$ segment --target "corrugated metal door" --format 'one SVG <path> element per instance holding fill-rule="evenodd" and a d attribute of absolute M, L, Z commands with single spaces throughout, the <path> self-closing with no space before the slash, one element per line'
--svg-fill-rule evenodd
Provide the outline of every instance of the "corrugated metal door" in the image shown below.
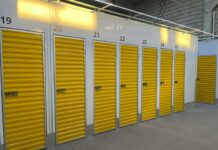
<path fill-rule="evenodd" d="M 55 37 L 55 42 L 56 64 L 56 139 L 58 144 L 59 144 L 81 138 L 85 136 L 85 89 L 84 84 L 85 86 L 84 77 L 84 40 L 80 39 L 76 39 L 64 37 Z"/>
<path fill-rule="evenodd" d="M 185 63 L 185 52 L 183 51 L 175 51 L 175 58 L 174 79 L 175 77 L 174 82 L 174 112 L 179 112 L 184 111 L 184 83 Z"/>
<path fill-rule="evenodd" d="M 95 87 L 94 88 L 95 92 L 94 103 L 94 127 L 95 133 L 98 133 L 114 129 L 116 126 L 116 44 L 111 43 L 101 42 L 95 41 L 94 44 L 95 76 L 94 82 Z"/>
<path fill-rule="evenodd" d="M 137 108 L 138 108 L 137 89 L 138 85 L 138 47 L 134 46 L 126 45 L 121 45 L 121 49 L 120 74 L 120 125 L 121 127 L 137 123 L 137 116 L 138 112 Z"/>
<path fill-rule="evenodd" d="M 17 31 L 3 30 L 2 33 L 3 70 L 4 96 L 5 127 L 6 131 L 6 149 L 11 150 L 15 150 L 40 149 L 45 147 L 45 116 L 44 93 L 44 79 L 43 56 L 43 38 L 42 34 L 33 33 L 29 33 Z"/>
<path fill-rule="evenodd" d="M 156 76 L 157 68 L 157 49 L 155 48 L 144 48 L 143 51 L 143 74 L 142 95 L 142 120 L 144 121 L 156 118 L 156 91 L 157 83 L 156 85 L 157 75 Z"/>
<path fill-rule="evenodd" d="M 212 104 L 215 104 L 216 82 L 216 56 L 198 56 L 198 63 L 197 80 L 196 98 L 197 102 Z"/>
<path fill-rule="evenodd" d="M 161 52 L 161 63 L 160 86 L 160 116 L 163 116 L 168 115 L 172 113 L 172 69 L 173 51 L 171 50 L 166 50 L 162 49 Z"/>

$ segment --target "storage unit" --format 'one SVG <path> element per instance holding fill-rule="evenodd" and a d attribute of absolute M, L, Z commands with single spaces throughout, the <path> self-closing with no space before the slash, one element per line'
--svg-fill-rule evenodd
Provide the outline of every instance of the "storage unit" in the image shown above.
<path fill-rule="evenodd" d="M 99 7 L 94 7 L 81 1 L 59 0 L 0 0 L 0 49 L 1 53 L 0 82 L 0 149 L 6 145 L 7 150 L 50 149 L 54 146 L 88 137 L 93 135 L 145 121 L 158 117 L 159 108 L 161 116 L 171 113 L 174 98 L 175 100 L 175 109 L 182 110 L 182 94 L 185 93 L 186 103 L 194 103 L 196 88 L 195 82 L 197 70 L 196 59 L 198 51 L 198 36 L 188 33 L 184 33 L 172 28 L 165 27 L 160 24 L 151 24 L 131 18 L 132 14 L 122 17 L 122 9 L 114 5 L 107 8 L 106 3 L 96 2 Z M 172 77 L 171 54 L 161 61 L 161 49 L 175 48 L 175 45 L 186 50 L 186 64 L 185 83 L 189 83 L 182 92 L 175 87 L 175 98 L 172 93 L 173 84 L 169 87 Z M 106 10 L 98 13 L 92 13 L 97 9 L 102 7 Z M 106 13 L 113 9 L 114 13 Z M 213 49 L 214 55 L 217 50 Z M 134 14 L 141 14 L 136 12 Z"/>
<path fill-rule="evenodd" d="M 120 62 L 120 125 L 121 127 L 137 123 L 138 107 L 138 80 L 138 48 L 137 46 L 125 45 L 121 45 L 120 48 L 120 55 L 121 53 Z"/>
<path fill-rule="evenodd" d="M 175 56 L 174 73 L 174 112 L 179 112 L 184 111 L 184 89 L 185 75 L 184 77 L 185 69 L 185 52 L 183 51 L 175 51 Z"/>
<path fill-rule="evenodd" d="M 198 65 L 197 78 L 196 85 L 197 83 L 196 92 L 196 101 L 202 103 L 215 104 L 216 83 L 216 63 L 217 59 L 216 56 L 198 56 Z"/>
<path fill-rule="evenodd" d="M 4 116 L 4 122 L 6 146 L 6 150 L 35 149 L 41 149 L 45 147 L 45 135 L 46 137 L 45 128 L 45 115 L 44 82 L 43 52 L 43 35 L 40 33 L 31 33 L 22 31 L 2 30 L 2 64 L 3 86 Z"/>
<path fill-rule="evenodd" d="M 157 49 L 155 48 L 143 48 L 143 66 L 142 77 L 143 81 L 142 86 L 142 120 L 144 121 L 156 118 L 156 108 L 157 102 L 156 104 L 157 86 Z"/>
<path fill-rule="evenodd" d="M 94 41 L 94 131 L 95 133 L 99 133 L 110 130 L 116 128 L 116 44 L 97 41 Z"/>
<path fill-rule="evenodd" d="M 161 61 L 160 78 L 160 116 L 163 116 L 168 115 L 172 113 L 172 69 L 173 51 L 171 50 L 162 49 L 161 52 Z"/>
<path fill-rule="evenodd" d="M 56 74 L 56 140 L 57 144 L 59 144 L 81 138 L 85 136 L 85 97 L 84 66 L 84 39 L 76 39 L 67 37 L 59 36 L 54 36 L 55 44 L 55 52 Z"/>

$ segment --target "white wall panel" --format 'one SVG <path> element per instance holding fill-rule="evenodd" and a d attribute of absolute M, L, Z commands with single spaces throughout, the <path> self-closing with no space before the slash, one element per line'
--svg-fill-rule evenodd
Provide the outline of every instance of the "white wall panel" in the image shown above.
<path fill-rule="evenodd" d="M 195 53 L 189 52 L 191 51 L 186 51 L 186 59 L 185 66 L 186 64 L 185 73 L 185 103 L 194 102 L 195 100 L 195 82 L 197 70 L 197 54 Z"/>
<path fill-rule="evenodd" d="M 94 67 L 93 52 L 93 39 L 117 43 L 117 97 L 117 117 L 119 117 L 119 69 L 120 71 L 119 65 L 120 57 L 119 44 L 122 43 L 138 45 L 139 49 L 139 61 L 138 90 L 138 102 L 139 113 L 141 113 L 141 85 L 142 63 L 142 46 L 156 47 L 158 50 L 157 85 L 157 106 L 159 109 L 159 99 L 160 57 L 160 28 L 155 26 L 150 25 L 130 20 L 109 15 L 101 13 L 97 13 L 97 28 L 92 30 L 81 29 L 64 24 L 60 20 L 60 16 L 56 13 L 67 8 L 72 9 L 69 5 L 57 4 L 50 4 L 46 3 L 43 5 L 46 9 L 45 17 L 44 21 L 35 18 L 29 19 L 19 18 L 17 12 L 17 0 L 1 0 L 0 11 L 0 16 L 7 16 L 12 18 L 12 23 L 9 25 L 0 23 L 0 27 L 19 29 L 42 32 L 45 34 L 45 46 L 46 80 L 47 124 L 47 132 L 50 134 L 55 132 L 55 101 L 54 84 L 55 86 L 54 77 L 54 46 L 53 35 L 63 35 L 73 37 L 84 38 L 86 43 L 85 48 L 86 55 L 85 57 L 86 61 L 85 65 L 86 77 L 86 120 L 87 124 L 89 125 L 93 124 L 93 84 L 94 80 L 93 71 Z M 195 87 L 196 69 L 197 41 L 197 37 L 193 37 L 191 48 L 187 49 L 182 49 L 186 51 L 186 77 L 185 96 L 186 102 L 193 102 L 194 100 Z M 175 31 L 169 30 L 169 43 L 163 48 L 168 49 L 175 49 Z M 93 37 L 94 32 L 99 32 L 100 36 L 98 39 Z M 2 128 L 0 128 L 0 135 L 1 143 L 3 144 L 2 132 Z M 125 36 L 125 42 L 120 42 L 120 36 Z M 62 30 L 58 32 L 54 30 L 58 26 L 60 26 Z M 143 45 L 143 40 L 147 40 L 147 44 Z M 2 127 L 2 121 L 0 116 L 0 126 Z M 0 103 L 0 112 L 2 107 Z M 55 12 L 51 10 L 55 8 Z M 50 15 L 50 18 L 45 18 Z M 45 2 L 45 0 L 40 1 Z"/>

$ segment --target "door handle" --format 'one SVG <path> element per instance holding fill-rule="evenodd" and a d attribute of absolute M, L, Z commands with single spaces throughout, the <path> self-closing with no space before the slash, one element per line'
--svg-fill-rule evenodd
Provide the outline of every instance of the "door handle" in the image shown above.
<path fill-rule="evenodd" d="M 57 89 L 56 92 L 56 93 L 61 94 L 66 93 L 66 89 L 64 88 L 59 88 L 61 89 Z"/>
<path fill-rule="evenodd" d="M 176 84 L 177 84 L 180 82 L 178 81 L 173 82 Z"/>
<path fill-rule="evenodd" d="M 161 86 L 164 86 L 164 83 L 166 82 L 162 81 L 160 83 Z"/>
<path fill-rule="evenodd" d="M 200 81 L 200 78 L 196 78 L 197 81 Z"/>
<path fill-rule="evenodd" d="M 18 95 L 18 91 L 9 91 L 11 92 L 6 92 L 4 93 L 5 97 L 17 97 Z"/>
<path fill-rule="evenodd" d="M 102 87 L 100 86 L 95 86 L 95 90 L 98 91 L 102 89 Z"/>
<path fill-rule="evenodd" d="M 143 86 L 148 86 L 148 83 L 143 83 Z"/>
<path fill-rule="evenodd" d="M 126 88 L 126 84 L 122 84 L 121 83 L 120 88 Z"/>

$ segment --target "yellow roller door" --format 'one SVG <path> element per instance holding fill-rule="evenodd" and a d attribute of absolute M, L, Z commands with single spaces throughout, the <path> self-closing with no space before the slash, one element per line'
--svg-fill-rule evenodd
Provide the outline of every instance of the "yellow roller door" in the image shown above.
<path fill-rule="evenodd" d="M 156 89 L 157 83 L 156 85 L 157 75 L 156 76 L 157 68 L 157 49 L 155 48 L 144 48 L 143 51 L 143 75 L 142 94 L 142 120 L 144 121 L 156 118 Z"/>
<path fill-rule="evenodd" d="M 114 129 L 116 126 L 116 45 L 112 43 L 108 43 L 96 41 L 94 43 L 94 48 L 95 78 L 94 82 L 95 86 L 94 109 L 94 133 L 98 133 Z"/>
<path fill-rule="evenodd" d="M 55 37 L 55 42 L 56 64 L 56 122 L 57 128 L 56 135 L 57 143 L 59 144 L 81 138 L 85 136 L 85 89 L 84 84 L 85 86 L 84 77 L 84 40 L 64 37 Z"/>
<path fill-rule="evenodd" d="M 45 147 L 45 117 L 44 94 L 44 79 L 43 56 L 43 38 L 42 34 L 22 32 L 18 31 L 4 30 L 2 32 L 2 42 L 3 64 L 3 72 L 4 94 L 4 106 L 5 118 L 6 140 L 6 150 L 34 150 L 41 149 Z"/>
<path fill-rule="evenodd" d="M 198 56 L 198 63 L 197 80 L 196 98 L 197 103 L 198 102 L 211 104 L 215 104 L 216 82 L 216 56 Z"/>
<path fill-rule="evenodd" d="M 175 51 L 175 62 L 174 81 L 174 112 L 179 112 L 184 111 L 184 81 L 185 65 L 185 52 L 183 51 Z"/>
<path fill-rule="evenodd" d="M 134 46 L 126 45 L 121 45 L 121 49 L 120 72 L 120 125 L 121 127 L 137 123 L 137 119 L 138 109 L 137 111 L 138 105 L 137 95 L 138 77 L 138 47 Z"/>
<path fill-rule="evenodd" d="M 173 51 L 171 50 L 166 50 L 162 49 L 161 52 L 161 66 L 160 83 L 160 116 L 163 116 L 171 114 L 172 110 L 172 67 Z"/>

